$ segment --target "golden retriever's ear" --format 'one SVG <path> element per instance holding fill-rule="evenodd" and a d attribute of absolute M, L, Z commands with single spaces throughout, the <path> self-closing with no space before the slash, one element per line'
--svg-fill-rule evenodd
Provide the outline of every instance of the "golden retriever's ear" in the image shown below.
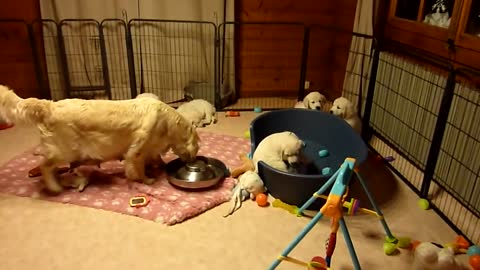
<path fill-rule="evenodd" d="M 305 148 L 306 145 L 304 141 L 303 140 L 299 140 L 300 147 L 301 149 Z"/>
<path fill-rule="evenodd" d="M 346 119 L 351 118 L 355 115 L 355 109 L 353 103 L 349 102 L 346 104 L 345 105 L 345 117 Z"/>
<path fill-rule="evenodd" d="M 309 105 L 310 100 L 309 100 L 308 96 L 309 95 L 305 96 L 303 100 L 303 105 L 304 103 L 305 108 L 309 109 L 310 108 Z"/>

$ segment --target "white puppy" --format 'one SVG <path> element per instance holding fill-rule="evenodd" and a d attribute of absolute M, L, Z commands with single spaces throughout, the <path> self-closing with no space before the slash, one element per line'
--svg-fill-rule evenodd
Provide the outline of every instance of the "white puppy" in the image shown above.
<path fill-rule="evenodd" d="M 295 106 L 295 108 L 301 108 L 315 110 L 321 110 L 324 108 L 326 101 L 326 97 L 320 93 L 315 91 L 316 92 L 311 92 L 307 95 L 304 98 L 302 102 L 298 102 Z"/>
<path fill-rule="evenodd" d="M 55 102 L 33 98 L 23 99 L 19 97 L 11 90 L 4 86 L 0 86 L 0 115 L 7 119 L 31 123 L 39 129 L 43 156 L 44 160 L 40 167 L 46 187 L 50 191 L 57 193 L 61 191 L 62 187 L 58 182 L 56 176 L 56 169 L 59 164 L 70 164 L 77 161 L 99 160 L 103 161 L 116 159 L 120 157 L 124 159 L 126 177 L 130 180 L 151 183 L 154 179 L 148 179 L 145 175 L 145 161 L 166 152 L 170 149 L 183 160 L 190 161 L 195 159 L 199 148 L 199 138 L 194 127 L 171 107 L 160 101 L 152 98 L 121 100 L 96 100 L 66 99 Z"/>
<path fill-rule="evenodd" d="M 289 165 L 293 165 L 299 162 L 301 151 L 304 143 L 292 132 L 287 131 L 283 132 L 275 133 L 264 138 L 259 144 L 254 152 L 252 160 L 255 167 L 255 172 L 258 173 L 258 162 L 262 161 L 274 168 L 283 171 L 288 171 Z"/>
<path fill-rule="evenodd" d="M 212 124 L 217 122 L 216 110 L 214 106 L 207 101 L 202 99 L 197 99 L 190 101 L 181 105 L 177 109 L 177 111 L 194 125 L 197 127 L 201 127 Z"/>
<path fill-rule="evenodd" d="M 153 98 L 159 100 L 159 97 L 156 95 L 152 93 L 142 93 L 136 96 L 138 97 L 136 97 L 137 99 L 140 98 Z"/>
<path fill-rule="evenodd" d="M 362 125 L 361 121 L 357 114 L 352 102 L 351 102 L 347 99 L 343 97 L 341 97 L 334 100 L 333 105 L 330 110 L 330 113 L 340 117 L 343 119 L 359 134 L 361 133 Z"/>

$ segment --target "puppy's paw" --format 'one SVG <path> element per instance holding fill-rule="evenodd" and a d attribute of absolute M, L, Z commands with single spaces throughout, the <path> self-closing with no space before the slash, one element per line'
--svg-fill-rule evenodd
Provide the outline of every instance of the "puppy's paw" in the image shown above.
<path fill-rule="evenodd" d="M 83 176 L 77 176 L 75 180 L 75 184 L 78 192 L 83 192 L 86 187 L 89 183 L 89 179 L 87 177 Z"/>
<path fill-rule="evenodd" d="M 145 178 L 143 181 L 144 184 L 149 185 L 153 184 L 155 182 L 155 178 Z"/>
<path fill-rule="evenodd" d="M 56 182 L 52 183 L 53 182 L 47 182 L 45 186 L 46 190 L 50 193 L 54 194 L 58 194 L 62 192 L 63 191 L 63 187 Z"/>

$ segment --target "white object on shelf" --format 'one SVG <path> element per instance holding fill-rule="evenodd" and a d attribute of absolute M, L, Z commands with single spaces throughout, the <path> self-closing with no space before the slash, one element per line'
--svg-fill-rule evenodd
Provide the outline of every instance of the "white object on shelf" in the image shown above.
<path fill-rule="evenodd" d="M 440 27 L 444 28 L 448 28 L 451 20 L 448 12 L 440 13 L 438 8 L 435 13 L 432 13 L 425 16 L 424 23 Z"/>

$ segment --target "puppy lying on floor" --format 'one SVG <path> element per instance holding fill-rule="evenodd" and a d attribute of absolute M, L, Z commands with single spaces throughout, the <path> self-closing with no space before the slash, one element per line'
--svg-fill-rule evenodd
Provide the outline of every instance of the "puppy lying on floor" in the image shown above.
<path fill-rule="evenodd" d="M 199 148 L 199 138 L 194 127 L 171 107 L 164 103 L 153 98 L 147 98 L 115 101 L 109 100 L 96 100 L 66 99 L 55 102 L 33 98 L 22 99 L 6 86 L 0 86 L 0 115 L 4 118 L 18 122 L 26 122 L 35 125 L 40 132 L 41 146 L 44 160 L 40 168 L 46 188 L 50 191 L 56 193 L 61 192 L 63 188 L 58 182 L 56 175 L 57 165 L 94 160 L 104 161 L 117 159 L 121 156 L 124 160 L 126 178 L 132 181 L 142 181 L 147 184 L 154 181 L 145 176 L 145 161 L 166 152 L 170 149 L 183 160 L 190 161 L 195 159 Z"/>
<path fill-rule="evenodd" d="M 140 98 L 153 98 L 159 100 L 159 97 L 156 95 L 152 93 L 142 93 L 136 96 L 138 97 L 136 97 L 137 99 Z"/>
<path fill-rule="evenodd" d="M 359 118 L 355 109 L 352 102 L 351 102 L 347 99 L 343 97 L 342 97 L 335 99 L 332 106 L 330 110 L 330 113 L 340 117 L 343 119 L 359 134 L 361 133 L 362 125 L 360 118 Z"/>
<path fill-rule="evenodd" d="M 327 101 L 325 96 L 320 93 L 316 91 L 315 92 L 311 92 L 307 95 L 304 97 L 303 101 L 299 101 L 295 106 L 295 108 L 299 108 L 315 110 L 323 110 L 324 107 Z"/>
<path fill-rule="evenodd" d="M 177 108 L 177 112 L 178 112 L 188 120 L 196 127 L 201 127 L 212 124 L 217 122 L 216 110 L 214 106 L 207 101 L 202 99 L 195 99 L 185 103 L 181 105 Z"/>

